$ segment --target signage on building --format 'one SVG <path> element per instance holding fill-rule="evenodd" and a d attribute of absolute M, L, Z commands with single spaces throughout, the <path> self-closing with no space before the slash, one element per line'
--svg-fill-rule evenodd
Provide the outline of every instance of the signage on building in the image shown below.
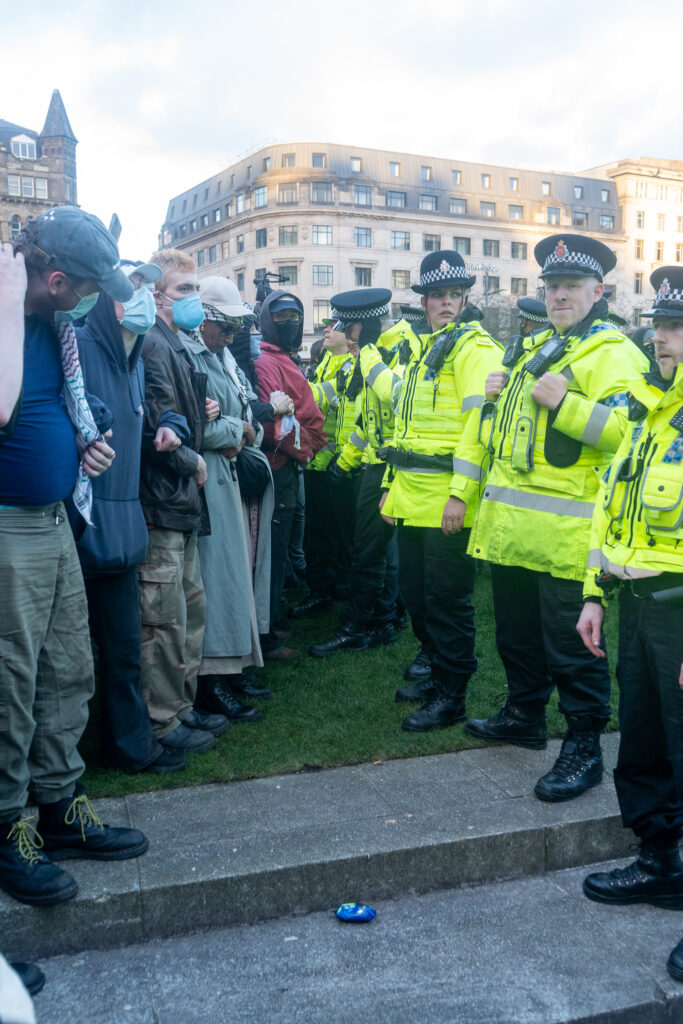
<path fill-rule="evenodd" d="M 468 261 L 466 263 L 468 271 L 482 271 L 488 273 L 497 273 L 499 269 L 498 265 L 491 263 L 476 263 Z"/>

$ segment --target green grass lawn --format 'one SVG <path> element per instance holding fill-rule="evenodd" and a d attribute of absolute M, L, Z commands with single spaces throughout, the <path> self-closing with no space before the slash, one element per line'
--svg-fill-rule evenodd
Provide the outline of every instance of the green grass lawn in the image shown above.
<path fill-rule="evenodd" d="M 394 692 L 403 682 L 403 670 L 419 649 L 411 630 L 401 632 L 398 647 L 342 654 L 321 661 L 306 655 L 308 643 L 327 637 L 335 628 L 342 605 L 333 615 L 292 625 L 292 638 L 286 642 L 302 651 L 298 662 L 271 664 L 257 674 L 273 691 L 273 699 L 257 702 L 264 716 L 257 724 L 231 726 L 209 753 L 189 757 L 187 769 L 165 776 L 145 775 L 130 776 L 96 766 L 98 743 L 96 713 L 80 747 L 88 768 L 83 780 L 93 796 L 100 797 L 249 778 L 381 760 L 455 751 L 484 745 L 464 735 L 463 724 L 428 734 L 412 734 L 400 730 L 401 718 L 416 706 L 395 703 Z M 505 677 L 496 651 L 489 571 L 485 568 L 478 577 L 475 594 L 478 670 L 468 689 L 468 715 L 483 718 L 497 710 L 496 696 L 505 691 Z M 565 726 L 553 696 L 548 715 L 549 733 L 560 736 Z M 607 617 L 606 632 L 613 664 L 616 657 L 616 615 L 612 609 Z M 617 695 L 613 682 L 613 725 L 616 729 Z M 288 592 L 292 601 L 298 594 Z"/>

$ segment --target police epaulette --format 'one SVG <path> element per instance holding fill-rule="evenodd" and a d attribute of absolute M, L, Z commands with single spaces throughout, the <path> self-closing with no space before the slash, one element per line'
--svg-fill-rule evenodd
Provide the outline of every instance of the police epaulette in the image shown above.
<path fill-rule="evenodd" d="M 632 422 L 638 421 L 644 418 L 647 414 L 648 410 L 647 406 L 635 398 L 630 392 L 628 395 L 628 419 Z"/>

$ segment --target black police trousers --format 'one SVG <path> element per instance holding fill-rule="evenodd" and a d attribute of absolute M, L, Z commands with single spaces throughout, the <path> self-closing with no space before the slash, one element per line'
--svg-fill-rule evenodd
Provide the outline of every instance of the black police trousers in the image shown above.
<path fill-rule="evenodd" d="M 440 687 L 457 696 L 464 695 L 467 682 L 476 669 L 477 661 L 474 655 L 475 631 L 474 612 L 471 601 L 475 577 L 475 561 L 467 553 L 470 529 L 463 529 L 456 534 L 446 535 L 439 529 L 398 525 L 399 572 L 400 592 L 410 615 L 413 631 L 431 658 L 433 676 Z"/>
<path fill-rule="evenodd" d="M 558 578 L 522 567 L 491 564 L 491 571 L 497 647 L 506 672 L 510 701 L 520 707 L 528 718 L 541 717 L 554 687 L 558 689 L 560 711 L 571 720 L 571 727 L 586 731 L 600 731 L 612 715 L 609 703 L 611 683 L 607 659 L 596 658 L 585 647 L 576 629 L 583 606 L 582 582 Z"/>
<path fill-rule="evenodd" d="M 335 592 L 343 594 L 349 591 L 353 548 L 358 475 L 348 476 L 338 481 L 323 470 L 307 470 L 304 474 L 306 501 L 306 519 L 304 541 L 307 568 L 306 579 L 312 593 L 331 597 Z"/>
<path fill-rule="evenodd" d="M 626 583 L 621 585 L 619 597 L 619 657 L 617 673 L 620 688 L 619 717 L 621 733 L 618 761 L 614 775 L 617 794 L 624 824 L 645 840 L 659 839 L 677 842 L 683 829 L 683 691 L 678 683 L 683 660 L 683 605 L 657 602 L 635 597 Z"/>
<path fill-rule="evenodd" d="M 362 466 L 357 500 L 353 558 L 351 573 L 351 593 L 347 608 L 347 620 L 360 629 L 386 625 L 394 621 L 396 614 L 396 603 L 398 584 L 398 560 L 395 529 L 384 522 L 379 511 L 379 503 L 381 496 L 381 486 L 386 467 L 382 464 Z"/>

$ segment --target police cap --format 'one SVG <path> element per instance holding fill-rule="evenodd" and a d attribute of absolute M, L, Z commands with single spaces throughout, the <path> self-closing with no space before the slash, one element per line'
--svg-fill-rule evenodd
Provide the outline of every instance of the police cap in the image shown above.
<path fill-rule="evenodd" d="M 616 254 L 602 242 L 585 236 L 570 234 L 556 234 L 542 240 L 535 246 L 534 255 L 541 269 L 541 278 L 560 275 L 573 276 L 592 276 L 602 281 L 604 276 L 616 266 Z"/>
<path fill-rule="evenodd" d="M 331 300 L 331 316 L 346 325 L 376 317 L 382 317 L 388 315 L 390 302 L 392 294 L 389 289 L 381 288 L 366 288 L 351 290 L 334 295 Z"/>

